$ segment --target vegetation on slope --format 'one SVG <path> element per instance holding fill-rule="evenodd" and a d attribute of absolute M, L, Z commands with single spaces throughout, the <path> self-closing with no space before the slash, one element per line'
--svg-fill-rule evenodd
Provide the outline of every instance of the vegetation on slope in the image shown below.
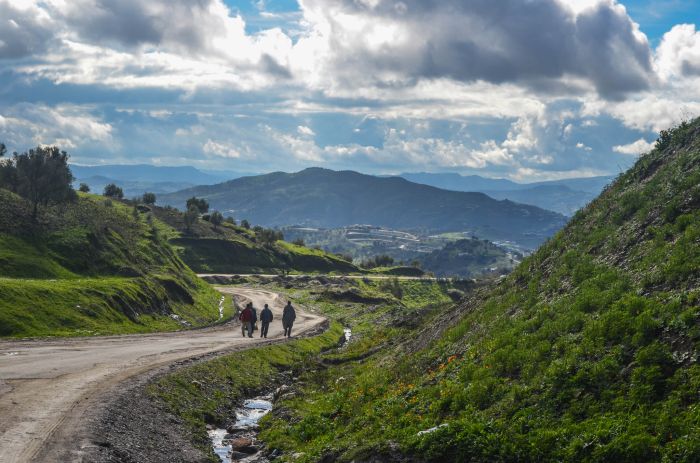
<path fill-rule="evenodd" d="M 42 207 L 36 219 L 32 218 L 32 204 L 7 190 L 0 189 L 0 326 L 0 336 L 29 336 L 133 333 L 160 330 L 173 330 L 212 323 L 218 320 L 218 295 L 188 269 L 165 239 L 172 230 L 166 225 L 119 202 L 80 193 L 75 200 L 57 205 Z"/>
<path fill-rule="evenodd" d="M 217 226 L 206 220 L 199 220 L 187 227 L 184 214 L 172 208 L 151 207 L 155 216 L 177 230 L 177 234 L 170 237 L 172 243 L 180 249 L 182 258 L 196 273 L 286 273 L 291 272 L 314 273 L 360 273 L 361 269 L 337 255 L 288 243 L 274 238 L 269 239 L 265 233 L 269 230 L 247 228 L 230 222 L 224 222 Z"/>
<path fill-rule="evenodd" d="M 307 385 L 296 398 L 277 404 L 286 411 L 286 419 L 274 416 L 266 421 L 262 436 L 269 445 L 304 454 L 298 461 L 366 460 L 372 457 L 401 460 L 400 454 L 427 461 L 698 461 L 700 457 L 700 368 L 697 363 L 700 341 L 700 120 L 662 135 L 656 149 L 642 158 L 550 241 L 492 289 L 477 291 L 459 305 L 425 314 L 416 330 L 376 349 L 365 360 L 328 369 L 302 378 Z"/>

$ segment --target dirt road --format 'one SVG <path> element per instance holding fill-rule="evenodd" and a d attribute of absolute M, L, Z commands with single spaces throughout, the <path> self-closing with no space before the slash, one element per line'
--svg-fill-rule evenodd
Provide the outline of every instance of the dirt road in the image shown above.
<path fill-rule="evenodd" d="M 82 461 L 83 450 L 91 445 L 85 423 L 95 404 L 103 401 L 123 381 L 158 367 L 184 359 L 260 343 L 260 338 L 242 338 L 240 328 L 238 324 L 184 332 L 90 338 L 0 342 L 0 463 L 29 462 Z M 262 290 L 230 287 L 217 289 L 226 293 L 239 295 L 251 300 L 258 309 L 268 302 L 276 316 L 270 328 L 269 338 L 282 339 L 281 312 L 284 302 L 276 293 Z M 299 310 L 293 334 L 300 334 L 315 329 L 325 320 L 321 317 Z"/>

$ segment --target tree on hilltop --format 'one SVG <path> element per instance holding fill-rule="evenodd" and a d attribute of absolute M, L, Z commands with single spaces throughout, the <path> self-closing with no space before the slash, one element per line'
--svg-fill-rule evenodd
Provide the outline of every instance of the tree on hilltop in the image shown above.
<path fill-rule="evenodd" d="M 142 198 L 142 202 L 147 205 L 151 205 L 155 204 L 156 200 L 156 195 L 151 192 L 147 192 L 143 194 Z"/>
<path fill-rule="evenodd" d="M 191 205 L 188 209 L 184 214 L 184 220 L 187 232 L 191 232 L 191 228 L 197 221 L 199 217 L 199 209 L 195 205 Z"/>
<path fill-rule="evenodd" d="M 200 214 L 204 214 L 208 212 L 209 208 L 209 204 L 207 200 L 203 198 L 198 198 L 194 196 L 186 200 L 186 207 L 188 211 L 192 207 L 196 207 Z"/>
<path fill-rule="evenodd" d="M 110 198 L 122 199 L 124 195 L 123 192 L 122 188 L 113 183 L 106 185 L 104 189 L 103 195 Z"/>
<path fill-rule="evenodd" d="M 84 193 L 88 193 L 90 192 L 90 188 L 88 184 L 84 183 L 81 183 L 79 186 L 79 191 Z"/>
<path fill-rule="evenodd" d="M 68 165 L 69 155 L 57 147 L 41 146 L 21 154 L 15 153 L 8 169 L 14 176 L 14 191 L 31 202 L 32 206 L 32 217 L 36 219 L 39 204 L 45 206 L 54 203 L 59 203 L 75 199 L 75 192 L 72 187 L 73 176 Z"/>
<path fill-rule="evenodd" d="M 212 224 L 214 227 L 214 229 L 217 229 L 219 225 L 223 223 L 224 219 L 222 214 L 218 211 L 214 211 L 211 215 L 209 220 Z"/>

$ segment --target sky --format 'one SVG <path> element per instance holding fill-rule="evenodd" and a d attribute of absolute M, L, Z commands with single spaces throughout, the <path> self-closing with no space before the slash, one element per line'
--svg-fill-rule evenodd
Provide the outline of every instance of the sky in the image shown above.
<path fill-rule="evenodd" d="M 0 0 L 0 142 L 19 152 L 37 145 L 56 145 L 68 151 L 74 164 L 121 164 L 190 165 L 204 169 L 243 172 L 295 171 L 314 166 L 382 174 L 409 172 L 453 172 L 530 181 L 615 174 L 631 166 L 637 157 L 652 147 L 659 131 L 700 114 L 700 0 L 337 0 Z"/>

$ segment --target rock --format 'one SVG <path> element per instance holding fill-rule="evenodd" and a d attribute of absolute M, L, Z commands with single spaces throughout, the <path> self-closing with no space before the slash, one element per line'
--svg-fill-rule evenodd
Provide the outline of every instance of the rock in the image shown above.
<path fill-rule="evenodd" d="M 230 458 L 233 460 L 241 460 L 249 457 L 249 454 L 244 453 L 236 451 L 231 451 L 229 454 Z"/>
<path fill-rule="evenodd" d="M 209 431 L 216 429 L 216 427 L 210 424 L 206 424 L 206 430 Z"/>
<path fill-rule="evenodd" d="M 252 455 L 258 452 L 259 448 L 255 446 L 250 445 L 250 446 L 241 447 L 236 451 L 250 455 Z"/>
<path fill-rule="evenodd" d="M 290 387 L 289 385 L 281 385 L 281 386 L 277 388 L 273 395 L 273 401 L 274 401 L 278 400 L 281 396 L 283 394 L 288 391 L 289 391 Z"/>
<path fill-rule="evenodd" d="M 228 441 L 228 445 L 231 445 L 232 449 L 232 450 L 241 451 L 240 449 L 251 446 L 253 442 L 252 439 L 242 437 L 238 437 L 232 439 Z"/>

